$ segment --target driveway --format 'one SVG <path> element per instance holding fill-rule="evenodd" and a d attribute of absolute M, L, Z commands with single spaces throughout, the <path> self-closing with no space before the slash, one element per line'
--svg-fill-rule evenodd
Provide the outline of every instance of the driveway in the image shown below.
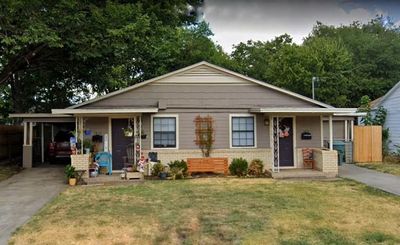
<path fill-rule="evenodd" d="M 11 234 L 17 228 L 22 225 L 49 201 L 61 192 L 66 186 L 63 180 L 63 168 L 57 167 L 50 168 L 38 168 L 26 169 L 6 180 L 0 182 L 0 244 L 6 244 Z"/>
<path fill-rule="evenodd" d="M 372 187 L 400 196 L 400 177 L 389 174 L 383 173 L 368 169 L 357 166 L 353 164 L 345 164 L 339 167 L 339 176 L 342 177 L 352 179 L 365 184 Z"/>

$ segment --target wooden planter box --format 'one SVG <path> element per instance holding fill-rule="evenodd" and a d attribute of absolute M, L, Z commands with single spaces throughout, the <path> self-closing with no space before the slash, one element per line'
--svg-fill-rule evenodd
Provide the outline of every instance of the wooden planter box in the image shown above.
<path fill-rule="evenodd" d="M 228 158 L 189 158 L 187 159 L 188 167 L 188 172 L 190 176 L 192 173 L 207 172 L 220 173 L 226 175 L 228 174 Z"/>

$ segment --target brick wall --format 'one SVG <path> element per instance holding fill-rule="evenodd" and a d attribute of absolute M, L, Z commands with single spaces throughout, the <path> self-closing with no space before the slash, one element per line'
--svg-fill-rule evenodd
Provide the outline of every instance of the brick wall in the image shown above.
<path fill-rule="evenodd" d="M 84 178 L 88 178 L 89 176 L 88 170 L 89 168 L 89 164 L 90 154 L 76 154 L 78 155 L 72 154 L 71 157 L 71 164 L 74 168 L 75 166 L 75 170 L 86 170 L 85 174 L 83 176 Z"/>
<path fill-rule="evenodd" d="M 333 176 L 337 176 L 338 172 L 338 154 L 336 150 L 330 151 L 331 150 L 313 149 L 313 155 L 315 162 L 316 169 Z"/>
<path fill-rule="evenodd" d="M 260 159 L 264 162 L 265 169 L 270 169 L 272 165 L 272 161 L 271 150 L 270 148 L 264 148 L 250 149 L 216 149 L 211 152 L 211 157 L 228 157 L 228 163 L 230 164 L 233 158 L 237 158 L 241 157 L 245 159 L 250 163 L 252 159 Z M 170 161 L 179 160 L 185 160 L 188 158 L 199 158 L 203 156 L 200 150 L 163 150 L 157 149 L 156 151 L 158 154 L 158 160 L 165 164 L 169 163 Z M 142 152 L 146 157 L 151 150 L 147 150 Z"/>

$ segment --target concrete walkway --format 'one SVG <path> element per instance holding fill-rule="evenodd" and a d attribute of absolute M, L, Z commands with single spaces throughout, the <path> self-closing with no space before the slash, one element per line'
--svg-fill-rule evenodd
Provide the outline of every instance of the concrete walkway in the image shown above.
<path fill-rule="evenodd" d="M 6 180 L 0 182 L 0 244 L 6 244 L 11 234 L 17 228 L 22 225 L 49 201 L 62 191 L 66 186 L 63 180 L 63 168 L 57 167 L 50 168 L 40 168 L 26 169 Z"/>
<path fill-rule="evenodd" d="M 365 168 L 359 167 L 353 164 L 345 164 L 339 167 L 339 176 L 342 177 L 352 179 L 365 184 L 372 187 L 400 196 L 400 176 L 393 175 L 379 172 Z"/>

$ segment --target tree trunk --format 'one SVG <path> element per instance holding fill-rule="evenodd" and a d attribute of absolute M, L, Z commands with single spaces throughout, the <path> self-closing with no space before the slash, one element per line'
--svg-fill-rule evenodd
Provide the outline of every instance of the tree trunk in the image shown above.
<path fill-rule="evenodd" d="M 24 100 L 23 91 L 24 90 L 22 81 L 20 80 L 18 75 L 17 74 L 13 74 L 10 78 L 11 91 L 12 109 L 14 113 L 22 113 L 27 112 L 29 108 L 25 108 L 25 104 Z"/>

